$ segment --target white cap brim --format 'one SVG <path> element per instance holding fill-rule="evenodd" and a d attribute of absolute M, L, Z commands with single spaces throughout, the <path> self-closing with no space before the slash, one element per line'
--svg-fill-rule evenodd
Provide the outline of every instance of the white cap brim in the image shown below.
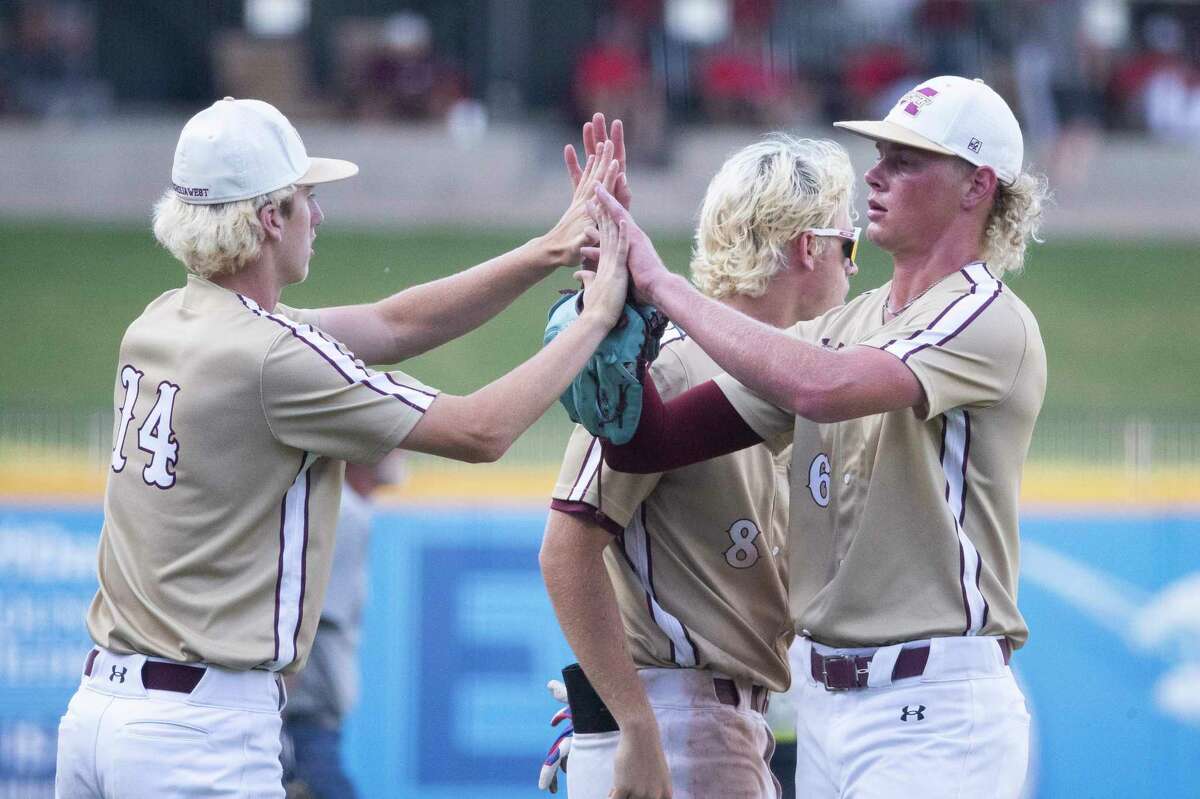
<path fill-rule="evenodd" d="M 905 127 L 890 121 L 845 121 L 835 122 L 834 126 L 875 141 L 886 141 L 946 155 L 960 155 L 954 151 L 938 144 L 927 138 Z"/>
<path fill-rule="evenodd" d="M 312 157 L 307 171 L 300 177 L 294 181 L 294 185 L 311 185 L 341 180 L 354 176 L 358 173 L 359 167 L 355 164 L 346 160 Z"/>

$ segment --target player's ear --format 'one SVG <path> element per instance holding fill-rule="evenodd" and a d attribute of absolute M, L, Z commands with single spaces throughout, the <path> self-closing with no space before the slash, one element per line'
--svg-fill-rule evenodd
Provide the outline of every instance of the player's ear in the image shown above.
<path fill-rule="evenodd" d="M 808 272 L 814 271 L 816 266 L 816 260 L 819 243 L 816 236 L 808 232 L 803 232 L 789 244 L 789 265 L 795 269 Z"/>
<path fill-rule="evenodd" d="M 994 170 L 988 166 L 980 166 L 973 169 L 969 175 L 964 189 L 962 203 L 964 209 L 973 209 L 981 203 L 990 203 L 998 187 L 998 179 Z"/>
<path fill-rule="evenodd" d="M 273 203 L 268 202 L 257 211 L 258 220 L 264 232 L 264 237 L 269 240 L 278 241 L 282 239 L 282 231 L 283 215 L 281 210 Z"/>

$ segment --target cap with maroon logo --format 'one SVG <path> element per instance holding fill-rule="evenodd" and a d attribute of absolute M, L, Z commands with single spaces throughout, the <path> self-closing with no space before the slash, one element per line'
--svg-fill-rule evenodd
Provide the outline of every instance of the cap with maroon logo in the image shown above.
<path fill-rule="evenodd" d="M 980 79 L 972 80 L 957 76 L 940 76 L 925 81 L 902 96 L 883 121 L 845 121 L 833 123 L 838 127 L 873 140 L 892 142 L 934 152 L 960 157 L 977 166 L 988 166 L 994 169 L 1001 183 L 1011 185 L 1021 172 L 1023 159 L 1023 138 L 1019 124 L 1005 100 Z"/>

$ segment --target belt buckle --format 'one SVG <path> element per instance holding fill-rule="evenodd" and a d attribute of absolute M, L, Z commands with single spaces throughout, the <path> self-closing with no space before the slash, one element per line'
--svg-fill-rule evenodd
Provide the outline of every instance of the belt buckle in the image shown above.
<path fill-rule="evenodd" d="M 822 656 L 822 677 L 825 689 L 832 692 L 839 692 L 861 687 L 859 683 L 859 677 L 869 675 L 869 667 L 859 669 L 857 662 L 857 657 L 853 655 L 833 655 L 831 656 Z M 830 665 L 837 667 L 834 679 L 842 678 L 846 682 L 845 686 L 830 684 L 831 673 Z M 848 669 L 843 667 L 848 665 Z"/>

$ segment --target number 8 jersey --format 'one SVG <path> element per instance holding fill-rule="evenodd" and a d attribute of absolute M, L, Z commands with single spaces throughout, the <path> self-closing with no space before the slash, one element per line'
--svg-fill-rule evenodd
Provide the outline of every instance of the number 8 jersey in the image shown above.
<path fill-rule="evenodd" d="M 634 663 L 638 668 L 671 667 L 709 669 L 779 691 L 788 689 L 787 648 L 793 638 L 787 603 L 784 543 L 788 516 L 788 453 L 774 457 L 765 444 L 657 475 L 614 472 L 602 464 L 600 443 L 579 426 L 572 436 L 554 491 L 552 507 L 561 512 L 586 515 L 614 533 L 614 541 L 605 552 L 606 567 L 613 583 Z M 659 392 L 668 399 L 719 374 L 720 370 L 695 342 L 673 326 L 664 333 L 662 351 L 650 369 Z"/>
<path fill-rule="evenodd" d="M 99 589 L 87 616 L 92 640 L 110 650 L 241 669 L 261 668 L 292 672 L 302 667 L 317 626 L 330 569 L 344 460 L 372 464 L 403 441 L 437 393 L 400 372 L 373 372 L 316 326 L 317 313 L 278 306 L 268 312 L 250 299 L 191 275 L 185 287 L 159 296 L 128 329 L 121 343 L 115 394 L 116 418 L 99 553 Z"/>

